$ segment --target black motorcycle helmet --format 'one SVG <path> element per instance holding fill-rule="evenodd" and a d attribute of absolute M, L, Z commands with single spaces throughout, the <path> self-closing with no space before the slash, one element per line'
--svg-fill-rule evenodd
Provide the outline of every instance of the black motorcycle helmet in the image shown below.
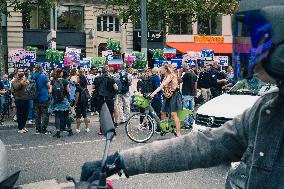
<path fill-rule="evenodd" d="M 250 77 L 254 74 L 253 69 L 256 64 L 261 63 L 268 74 L 277 81 L 279 88 L 284 85 L 284 19 L 284 0 L 241 0 L 238 11 L 234 16 L 233 33 L 233 60 L 237 79 Z"/>

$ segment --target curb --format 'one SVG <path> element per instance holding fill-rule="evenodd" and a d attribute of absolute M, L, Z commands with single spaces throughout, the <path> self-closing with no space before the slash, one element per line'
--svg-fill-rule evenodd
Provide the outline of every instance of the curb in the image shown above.
<path fill-rule="evenodd" d="M 4 125 L 0 125 L 0 131 L 3 130 L 14 130 L 18 129 L 18 126 L 16 122 L 13 122 L 15 123 L 5 125 L 5 123 L 4 121 Z M 29 128 L 35 128 L 35 124 L 26 124 L 26 127 Z M 56 123 L 52 122 L 47 126 L 54 126 L 55 124 Z"/>

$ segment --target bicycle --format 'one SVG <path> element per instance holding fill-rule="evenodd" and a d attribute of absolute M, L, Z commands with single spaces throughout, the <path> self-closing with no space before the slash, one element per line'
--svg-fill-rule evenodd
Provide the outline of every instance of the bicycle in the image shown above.
<path fill-rule="evenodd" d="M 151 139 L 156 129 L 157 125 L 159 126 L 161 130 L 160 135 L 162 136 L 168 133 L 175 133 L 176 127 L 175 129 L 175 124 L 174 120 L 170 118 L 170 117 L 165 120 L 160 120 L 160 119 L 155 112 L 152 106 L 151 105 L 151 100 L 142 96 L 135 95 L 134 98 L 134 106 L 136 106 L 143 110 L 144 110 L 144 112 L 136 113 L 131 116 L 126 123 L 125 128 L 127 136 L 133 141 L 137 143 L 144 143 Z M 193 113 L 191 110 L 183 109 L 177 113 L 182 127 L 184 124 L 185 119 L 186 119 L 190 116 L 191 116 L 193 120 Z"/>

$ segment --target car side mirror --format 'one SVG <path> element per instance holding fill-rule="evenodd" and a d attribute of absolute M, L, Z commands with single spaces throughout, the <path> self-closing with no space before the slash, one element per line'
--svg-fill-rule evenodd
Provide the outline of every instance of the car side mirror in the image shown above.
<path fill-rule="evenodd" d="M 111 115 L 107 106 L 106 103 L 104 103 L 101 109 L 100 114 L 100 124 L 103 132 L 106 137 L 108 133 L 114 133 L 115 131 L 115 129 L 113 121 Z"/>

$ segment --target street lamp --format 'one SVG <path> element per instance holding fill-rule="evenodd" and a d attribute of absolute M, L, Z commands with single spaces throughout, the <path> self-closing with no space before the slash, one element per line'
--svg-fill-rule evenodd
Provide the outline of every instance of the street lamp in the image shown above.
<path fill-rule="evenodd" d="M 141 52 L 143 52 L 145 56 L 145 57 L 147 61 L 147 32 L 148 34 L 147 29 L 147 13 L 146 8 L 147 4 L 147 0 L 143 0 L 139 1 L 141 2 Z"/>

